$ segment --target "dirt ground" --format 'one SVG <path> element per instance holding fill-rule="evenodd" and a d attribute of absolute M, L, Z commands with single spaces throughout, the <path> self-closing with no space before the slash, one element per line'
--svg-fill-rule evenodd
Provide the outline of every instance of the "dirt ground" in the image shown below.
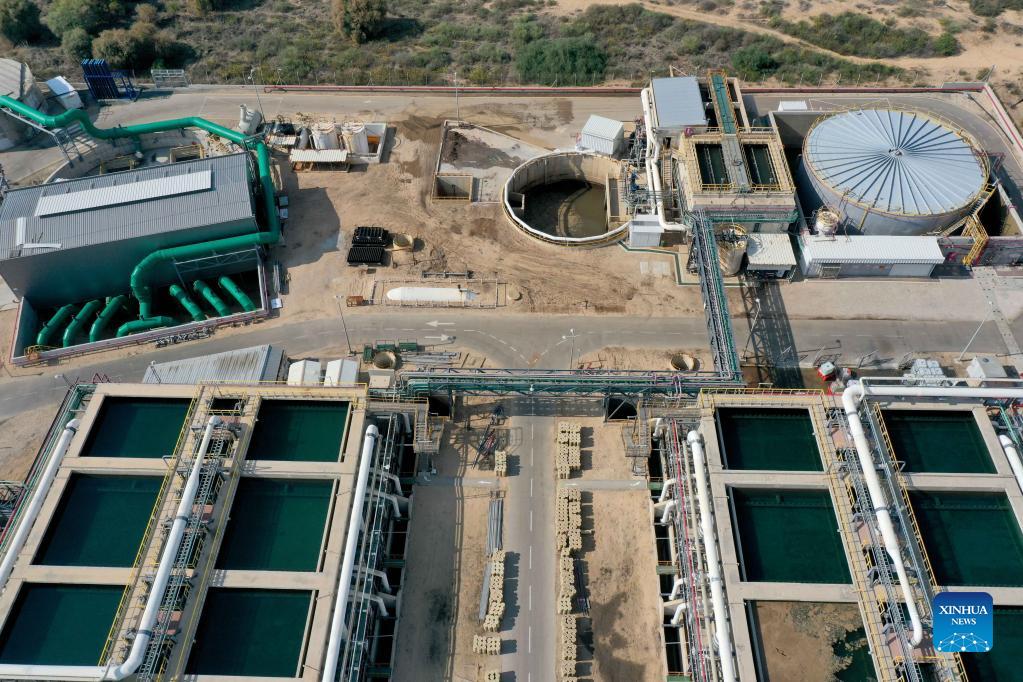
<path fill-rule="evenodd" d="M 601 417 L 583 418 L 572 417 L 572 420 L 582 424 L 581 472 L 578 477 L 584 480 L 619 480 L 640 479 L 633 476 L 630 459 L 625 456 L 621 422 L 604 423 Z"/>
<path fill-rule="evenodd" d="M 850 657 L 835 655 L 833 647 L 838 642 L 843 642 L 842 649 L 866 647 L 865 635 L 855 632 L 863 626 L 856 604 L 811 603 L 807 602 L 761 602 L 756 603 L 760 637 L 770 680 L 784 681 L 810 681 L 835 679 L 835 674 L 850 666 Z"/>
<path fill-rule="evenodd" d="M 591 353 L 583 354 L 576 363 L 579 369 L 660 370 L 667 371 L 671 370 L 670 359 L 677 353 L 684 353 L 697 358 L 699 362 L 698 369 L 704 369 L 710 366 L 711 358 L 706 348 L 662 349 L 628 348 L 619 346 L 603 347 Z"/>
<path fill-rule="evenodd" d="M 478 626 L 479 597 L 482 584 L 487 520 L 490 491 L 477 488 L 439 486 L 417 486 L 413 501 L 405 580 L 402 590 L 401 618 L 396 636 L 394 681 L 410 681 L 452 679 L 476 680 L 480 671 L 486 668 L 486 657 L 472 653 L 472 636 L 481 631 Z"/>
<path fill-rule="evenodd" d="M 583 557 L 590 602 L 592 641 L 588 642 L 584 627 L 580 624 L 581 644 L 579 651 L 580 661 L 585 660 L 587 652 L 592 653 L 592 672 L 588 677 L 596 682 L 663 679 L 667 672 L 659 614 L 662 608 L 655 572 L 656 558 L 650 519 L 649 497 L 645 491 L 604 491 L 584 492 L 584 528 L 593 527 L 593 536 L 584 536 Z M 586 499 L 592 500 L 592 514 L 587 521 Z"/>
<path fill-rule="evenodd" d="M 55 409 L 51 406 L 47 406 L 25 412 L 0 422 L 0 480 L 24 481 L 46 434 L 55 417 Z"/>

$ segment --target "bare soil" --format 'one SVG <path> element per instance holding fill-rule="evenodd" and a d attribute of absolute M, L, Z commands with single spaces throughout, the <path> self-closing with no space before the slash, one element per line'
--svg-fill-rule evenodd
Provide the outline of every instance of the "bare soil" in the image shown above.
<path fill-rule="evenodd" d="M 836 656 L 832 647 L 836 642 L 858 640 L 856 636 L 846 637 L 863 626 L 857 606 L 853 604 L 760 601 L 756 603 L 760 637 L 765 655 L 768 675 L 771 680 L 835 680 L 835 674 L 849 666 L 849 658 Z"/>
<path fill-rule="evenodd" d="M 643 480 L 632 475 L 631 459 L 625 456 L 621 423 L 604 423 L 601 417 L 572 419 L 582 424 L 581 470 L 579 477 L 584 480 Z"/>
<path fill-rule="evenodd" d="M 588 648 L 592 650 L 592 679 L 596 681 L 662 679 L 667 675 L 660 618 L 661 602 L 655 573 L 656 558 L 647 492 L 603 491 L 584 493 L 584 530 L 592 523 L 593 536 L 584 536 L 583 557 L 590 600 L 592 625 L 592 642 L 587 648 L 585 635 L 578 657 L 584 659 Z M 588 522 L 585 506 L 588 497 L 592 502 L 592 514 Z"/>
<path fill-rule="evenodd" d="M 46 434 L 55 417 L 55 412 L 53 406 L 44 406 L 4 420 L 0 420 L 0 480 L 21 481 L 25 479 Z"/>

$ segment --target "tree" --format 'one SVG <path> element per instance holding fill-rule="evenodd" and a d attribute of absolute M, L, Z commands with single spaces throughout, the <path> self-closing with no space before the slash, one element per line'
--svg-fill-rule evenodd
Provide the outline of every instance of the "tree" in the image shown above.
<path fill-rule="evenodd" d="M 337 30 L 359 43 L 363 43 L 379 34 L 383 26 L 387 11 L 386 0 L 332 0 L 333 19 Z"/>
<path fill-rule="evenodd" d="M 522 48 L 516 56 L 516 67 L 523 82 L 545 85 L 589 83 L 602 79 L 606 68 L 607 58 L 601 48 L 588 39 L 580 37 L 572 37 L 549 40 L 535 40 Z"/>
<path fill-rule="evenodd" d="M 762 80 L 776 71 L 779 67 L 778 61 L 769 53 L 760 47 L 751 45 L 740 49 L 733 53 L 731 60 L 733 68 L 745 79 L 751 81 Z"/>
<path fill-rule="evenodd" d="M 68 59 L 74 62 L 78 62 L 92 56 L 92 39 L 84 29 L 76 27 L 71 29 L 64 33 L 61 42 L 61 47 Z"/>
<path fill-rule="evenodd" d="M 102 25 L 105 19 L 104 13 L 107 8 L 95 0 L 54 0 L 44 16 L 44 22 L 55 35 L 62 37 L 68 31 L 74 28 L 80 28 L 90 34 L 95 33 Z"/>
<path fill-rule="evenodd" d="M 115 68 L 127 68 L 144 69 L 149 67 L 158 56 L 157 32 L 154 25 L 137 21 L 130 29 L 108 29 L 99 34 L 92 44 L 92 50 L 95 57 L 104 59 Z"/>
<path fill-rule="evenodd" d="M 29 0 L 0 0 L 0 33 L 12 43 L 17 44 L 27 42 L 37 38 L 41 35 L 43 28 L 40 22 L 40 12 L 38 6 Z"/>

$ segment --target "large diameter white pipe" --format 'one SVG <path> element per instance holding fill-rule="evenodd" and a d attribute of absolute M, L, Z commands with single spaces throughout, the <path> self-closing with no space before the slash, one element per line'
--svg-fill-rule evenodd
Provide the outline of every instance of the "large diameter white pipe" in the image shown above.
<path fill-rule="evenodd" d="M 160 562 L 129 654 L 123 663 L 112 669 L 108 666 L 69 666 L 0 664 L 0 678 L 55 680 L 123 680 L 134 674 L 142 662 L 152 634 L 187 523 L 195 500 L 205 456 L 214 430 L 222 422 L 218 416 L 212 416 L 207 423 L 197 455 L 188 478 L 170 531 L 160 557 Z"/>
<path fill-rule="evenodd" d="M 683 603 L 678 605 L 676 609 L 670 622 L 672 626 L 676 627 L 680 626 L 681 620 L 683 615 L 687 608 L 687 603 Z"/>
<path fill-rule="evenodd" d="M 331 624 L 326 655 L 321 676 L 322 682 L 333 682 L 336 674 L 340 646 L 344 629 L 344 622 L 359 535 L 363 521 L 363 514 L 362 510 L 376 442 L 379 432 L 377 427 L 371 424 L 365 433 L 355 491 L 352 498 L 351 511 L 341 569 L 336 590 L 336 597 Z"/>
<path fill-rule="evenodd" d="M 1013 441 L 1009 437 L 1004 435 L 1000 435 L 999 440 L 1002 447 L 1006 455 L 1019 487 L 1023 492 L 1023 463 Z"/>
<path fill-rule="evenodd" d="M 714 526 L 712 501 L 709 492 L 708 473 L 700 434 L 695 430 L 689 432 L 687 439 L 692 452 L 696 481 L 698 502 L 700 509 L 700 523 L 707 568 L 707 577 L 711 589 L 712 607 L 714 619 L 715 635 L 721 669 L 721 681 L 726 682 L 733 682 L 737 680 L 733 659 L 727 607 L 724 596 L 721 567 Z"/>
<path fill-rule="evenodd" d="M 676 484 L 676 480 L 673 478 L 666 478 L 663 483 L 662 489 L 658 498 L 658 503 L 661 503 L 665 501 L 672 487 Z"/>
<path fill-rule="evenodd" d="M 644 88 L 641 92 L 641 100 L 643 109 L 647 141 L 647 155 L 645 161 L 648 186 L 652 192 L 657 217 L 662 230 L 678 230 L 683 229 L 683 225 L 676 223 L 668 223 L 665 217 L 664 203 L 661 196 L 662 188 L 662 181 L 658 166 L 660 159 L 660 143 L 653 131 L 653 113 L 651 103 L 652 94 L 649 88 Z"/>
<path fill-rule="evenodd" d="M 7 581 L 14 567 L 62 462 L 79 425 L 79 419 L 72 419 L 65 427 L 44 470 L 37 483 L 31 498 L 20 519 L 2 562 L 0 562 L 0 593 L 6 587 Z"/>
<path fill-rule="evenodd" d="M 922 623 L 917 609 L 898 541 L 889 511 L 889 501 L 882 489 L 873 458 L 858 412 L 859 402 L 864 398 L 864 391 L 861 383 L 853 381 L 844 391 L 842 396 L 843 408 L 846 415 L 870 499 L 885 549 L 891 558 L 897 574 L 901 590 L 913 630 L 911 645 L 917 647 L 923 639 Z M 871 386 L 870 393 L 880 393 Z M 884 395 L 893 395 L 886 390 L 892 390 L 886 387 Z"/>
<path fill-rule="evenodd" d="M 662 514 L 660 518 L 660 523 L 663 525 L 668 523 L 670 519 L 673 512 L 678 505 L 678 500 L 670 500 L 665 506 Z"/>

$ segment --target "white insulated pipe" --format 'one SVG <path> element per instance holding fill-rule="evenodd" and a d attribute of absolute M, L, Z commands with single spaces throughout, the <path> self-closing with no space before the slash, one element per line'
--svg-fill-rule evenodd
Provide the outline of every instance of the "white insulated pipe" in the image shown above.
<path fill-rule="evenodd" d="M 682 224 L 666 222 L 664 204 L 660 195 L 662 191 L 662 180 L 658 166 L 660 159 L 660 144 L 653 130 L 653 112 L 651 102 L 652 94 L 649 87 L 641 90 L 641 100 L 643 109 L 647 141 L 647 153 L 645 161 L 648 188 L 652 191 L 656 213 L 661 229 L 667 231 L 677 231 L 685 228 Z"/>
<path fill-rule="evenodd" d="M 79 419 L 72 419 L 65 427 L 43 472 L 38 481 L 34 492 L 20 520 L 0 566 L 0 593 L 6 586 L 7 582 L 53 482 L 79 425 Z"/>
<path fill-rule="evenodd" d="M 672 590 L 669 595 L 668 601 L 673 601 L 678 598 L 679 594 L 681 593 L 681 589 L 685 583 L 684 579 L 680 578 L 676 578 L 673 584 Z"/>
<path fill-rule="evenodd" d="M 158 568 L 128 656 L 123 663 L 112 669 L 108 666 L 69 666 L 0 664 L 0 678 L 55 680 L 123 680 L 134 674 L 142 662 L 148 647 L 173 567 L 196 496 L 205 456 L 214 430 L 222 421 L 218 416 L 212 416 L 207 423 L 195 461 L 185 485 L 179 505 L 161 555 Z"/>
<path fill-rule="evenodd" d="M 865 395 L 864 388 L 861 383 L 852 381 L 844 391 L 842 396 L 843 408 L 846 415 L 875 516 L 885 549 L 891 558 L 898 576 L 899 584 L 911 623 L 913 633 L 911 643 L 914 647 L 918 646 L 923 638 L 922 622 L 915 603 L 904 562 L 902 558 L 900 546 L 889 512 L 889 501 L 882 489 L 873 458 L 858 412 L 859 403 Z M 869 390 L 873 394 L 881 394 L 872 386 Z M 886 392 L 882 395 L 892 395 Z"/>
<path fill-rule="evenodd" d="M 660 518 L 660 522 L 662 525 L 667 524 L 670 519 L 671 515 L 674 510 L 678 505 L 678 500 L 672 500 L 667 502 Z"/>
<path fill-rule="evenodd" d="M 687 603 L 683 603 L 678 605 L 676 609 L 670 622 L 673 627 L 679 627 L 683 615 L 687 608 Z"/>
<path fill-rule="evenodd" d="M 336 590 L 336 598 L 332 618 L 325 661 L 322 669 L 321 682 L 333 682 L 336 674 L 340 646 L 344 631 L 344 622 L 359 535 L 363 521 L 363 507 L 375 446 L 379 431 L 372 423 L 367 429 L 364 438 L 355 491 L 352 498 L 351 511 L 341 569 Z"/>
<path fill-rule="evenodd" d="M 714 618 L 715 636 L 721 669 L 721 682 L 735 682 L 737 678 L 734 667 L 727 606 L 725 601 L 719 554 L 714 526 L 712 502 L 710 498 L 707 468 L 700 434 L 695 430 L 689 432 L 687 439 L 692 452 L 697 488 L 697 495 L 700 512 L 700 523 L 707 568 L 707 577 L 711 589 L 712 609 Z"/>
<path fill-rule="evenodd" d="M 999 438 L 1000 443 L 1006 455 L 1019 487 L 1023 492 L 1023 463 L 1013 441 L 1007 435 L 1000 435 Z"/>
<path fill-rule="evenodd" d="M 658 498 L 658 503 L 663 503 L 666 499 L 666 498 L 672 487 L 676 484 L 676 480 L 673 478 L 669 478 L 664 480 L 663 484 L 662 489 Z"/>

